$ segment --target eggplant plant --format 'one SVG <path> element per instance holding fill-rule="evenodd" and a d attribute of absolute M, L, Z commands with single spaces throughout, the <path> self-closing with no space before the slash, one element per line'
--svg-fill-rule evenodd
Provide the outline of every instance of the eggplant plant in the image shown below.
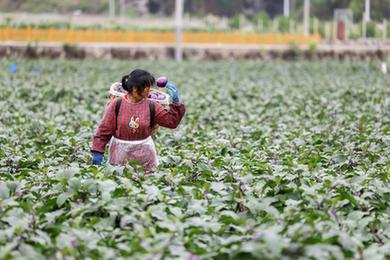
<path fill-rule="evenodd" d="M 0 72 L 0 259 L 30 258 L 35 259 L 126 259 L 290 259 L 388 259 L 390 251 L 390 78 L 380 72 L 374 64 L 361 63 L 315 62 L 185 62 L 179 65 L 173 62 L 73 60 L 1 60 Z M 135 67 L 142 67 L 158 75 L 165 75 L 177 85 L 188 110 L 179 128 L 174 131 L 160 129 L 155 139 L 160 159 L 158 170 L 152 176 L 144 176 L 142 169 L 133 164 L 123 167 L 107 165 L 100 167 L 92 166 L 89 148 L 92 136 L 103 114 L 110 84 Z"/>

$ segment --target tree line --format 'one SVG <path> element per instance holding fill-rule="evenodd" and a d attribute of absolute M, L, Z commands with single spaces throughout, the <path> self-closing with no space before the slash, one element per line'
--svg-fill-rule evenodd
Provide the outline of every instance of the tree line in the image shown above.
<path fill-rule="evenodd" d="M 238 14 L 243 14 L 248 17 L 254 16 L 259 13 L 264 13 L 271 17 L 279 16 L 283 14 L 283 0 L 184 0 L 184 10 L 186 14 L 197 16 L 203 16 L 209 14 L 220 16 L 232 17 Z M 107 14 L 109 7 L 109 0 L 79 0 L 67 1 L 45 0 L 0 0 L 0 9 L 3 12 L 11 12 L 20 11 L 36 13 L 45 12 L 68 13 L 76 10 L 80 10 L 84 13 L 97 14 Z M 354 20 L 359 22 L 362 18 L 364 9 L 365 0 L 311 0 L 311 15 L 324 20 L 329 20 L 333 18 L 335 9 L 349 9 L 353 12 Z M 137 13 L 146 13 L 165 16 L 172 15 L 174 11 L 175 0 L 111 0 L 116 2 L 117 9 L 126 8 L 125 14 L 130 15 L 137 15 Z M 371 1 L 371 19 L 379 21 L 385 18 L 390 18 L 390 0 Z M 292 17 L 298 19 L 302 17 L 303 4 L 304 0 L 290 0 L 290 13 Z"/>

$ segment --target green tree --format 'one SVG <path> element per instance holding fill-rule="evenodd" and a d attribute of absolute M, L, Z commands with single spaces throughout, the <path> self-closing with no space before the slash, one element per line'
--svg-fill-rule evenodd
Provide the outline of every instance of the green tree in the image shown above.
<path fill-rule="evenodd" d="M 382 0 L 380 1 L 370 1 L 371 3 L 371 10 L 370 15 L 372 20 L 382 21 L 384 18 L 389 19 L 390 17 L 390 0 Z M 352 0 L 351 2 L 350 0 L 349 8 L 353 11 L 355 20 L 359 21 L 362 19 L 365 6 L 365 1 L 357 0 Z"/>

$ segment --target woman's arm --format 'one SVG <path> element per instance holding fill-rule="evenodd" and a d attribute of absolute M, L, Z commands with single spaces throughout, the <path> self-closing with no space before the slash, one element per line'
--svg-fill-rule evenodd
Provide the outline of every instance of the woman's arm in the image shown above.
<path fill-rule="evenodd" d="M 165 127 L 173 129 L 177 127 L 179 124 L 185 113 L 185 108 L 184 104 L 180 103 L 174 103 L 169 105 L 171 109 L 167 110 L 160 104 L 161 103 L 155 102 L 155 118 L 154 122 L 159 125 Z"/>
<path fill-rule="evenodd" d="M 114 134 L 115 134 L 116 126 L 116 115 L 115 110 L 117 102 L 117 98 L 110 102 L 106 108 L 103 118 L 95 133 L 93 137 L 91 149 L 93 151 L 104 153 L 106 145 Z"/>

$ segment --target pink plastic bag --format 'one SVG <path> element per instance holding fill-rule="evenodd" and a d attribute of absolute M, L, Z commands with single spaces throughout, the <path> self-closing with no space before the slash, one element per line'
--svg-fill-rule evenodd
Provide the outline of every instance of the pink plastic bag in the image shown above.
<path fill-rule="evenodd" d="M 158 164 L 158 160 L 156 151 L 154 143 L 151 137 L 142 140 L 132 141 L 127 141 L 119 139 L 112 137 L 110 144 L 110 150 L 109 163 L 115 165 L 125 165 L 129 161 L 138 161 L 140 165 L 144 167 L 146 173 L 151 173 L 155 169 Z"/>

